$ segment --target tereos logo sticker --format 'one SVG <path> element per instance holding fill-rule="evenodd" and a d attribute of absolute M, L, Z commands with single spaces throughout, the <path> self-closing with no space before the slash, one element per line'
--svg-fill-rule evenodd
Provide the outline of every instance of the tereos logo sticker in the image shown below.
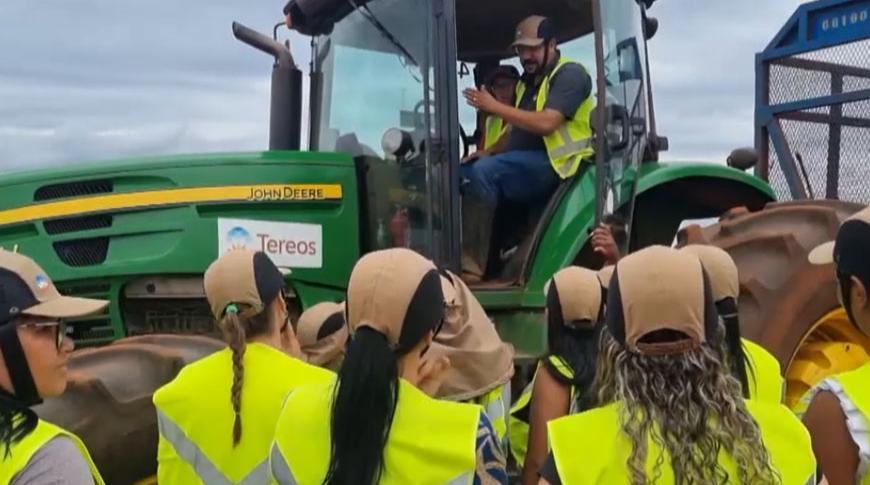
<path fill-rule="evenodd" d="M 219 218 L 218 223 L 218 254 L 221 255 L 230 250 L 244 248 L 266 253 L 277 266 L 292 268 L 322 268 L 322 226 L 316 224 L 292 223 Z"/>

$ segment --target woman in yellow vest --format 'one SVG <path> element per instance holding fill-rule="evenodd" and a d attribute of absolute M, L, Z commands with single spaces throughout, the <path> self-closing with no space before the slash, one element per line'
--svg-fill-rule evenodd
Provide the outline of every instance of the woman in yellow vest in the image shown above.
<path fill-rule="evenodd" d="M 61 396 L 67 385 L 67 359 L 75 344 L 67 335 L 65 319 L 82 317 L 102 311 L 109 302 L 61 296 L 42 268 L 25 256 L 0 249 L 0 483 L 18 485 L 49 483 L 60 485 L 100 485 L 104 483 L 85 446 L 79 438 L 60 427 L 39 419 L 30 407 L 47 398 Z"/>
<path fill-rule="evenodd" d="M 433 399 L 420 389 L 431 379 L 441 378 L 422 359 L 441 324 L 445 305 L 439 273 L 430 261 L 408 249 L 390 249 L 367 254 L 358 261 L 352 272 L 347 290 L 346 313 L 352 336 L 345 359 L 335 382 L 299 389 L 290 394 L 278 422 L 271 460 L 272 474 L 281 485 L 372 485 L 506 483 L 503 458 L 498 454 L 497 439 L 480 406 Z"/>
<path fill-rule="evenodd" d="M 441 278 L 443 295 L 446 304 L 444 322 L 433 342 L 426 359 L 448 358 L 450 365 L 435 395 L 439 399 L 475 403 L 483 407 L 500 441 L 505 442 L 507 430 L 507 420 L 511 399 L 510 381 L 514 373 L 514 350 L 512 346 L 503 342 L 482 306 L 465 283 L 456 275 L 446 270 L 442 270 Z"/>
<path fill-rule="evenodd" d="M 705 484 L 709 483 L 802 485 L 814 483 L 815 464 L 807 431 L 789 410 L 781 405 L 742 398 L 740 385 L 709 342 L 719 324 L 708 279 L 699 260 L 689 253 L 655 245 L 620 259 L 609 287 L 606 321 L 597 367 L 598 408 L 549 422 L 549 436 L 553 451 L 542 471 L 541 483 L 574 485 L 587 484 Z"/>
<path fill-rule="evenodd" d="M 695 255 L 700 259 L 710 279 L 712 293 L 717 310 L 724 324 L 724 343 L 732 373 L 741 383 L 744 397 L 776 403 L 782 402 L 784 387 L 784 383 L 779 362 L 771 353 L 756 343 L 741 337 L 738 311 L 739 281 L 738 268 L 729 254 L 720 248 L 707 245 L 690 245 L 682 249 Z"/>
<path fill-rule="evenodd" d="M 821 468 L 831 485 L 852 484 L 870 485 L 870 401 L 870 362 L 856 369 L 826 378 L 809 393 L 805 400 L 808 407 L 803 419 L 811 434 L 813 445 Z M 870 207 L 854 214 L 841 225 L 835 240 L 820 246 L 810 253 L 810 261 L 815 264 L 832 266 L 838 281 L 838 296 L 851 323 L 864 334 L 870 336 L 870 241 Z"/>
<path fill-rule="evenodd" d="M 512 410 L 511 433 L 511 450 L 522 472 L 523 484 L 536 484 L 538 477 L 538 471 L 544 463 L 548 454 L 547 421 L 588 409 L 591 397 L 589 393 L 594 376 L 601 318 L 603 314 L 602 288 L 595 272 L 579 267 L 568 267 L 557 272 L 545 287 L 547 330 L 549 355 L 541 362 L 530 385 L 520 397 Z"/>
<path fill-rule="evenodd" d="M 305 363 L 288 354 L 299 355 L 298 343 L 290 323 L 283 294 L 284 276 L 265 253 L 246 250 L 232 250 L 210 265 L 204 276 L 206 297 L 229 347 L 185 367 L 174 380 L 157 391 L 154 396 L 160 434 L 158 450 L 158 480 L 161 485 L 182 485 L 232 483 L 269 483 L 268 454 L 280 408 L 288 392 L 301 385 L 330 381 L 332 372 Z"/>
<path fill-rule="evenodd" d="M 496 100 L 507 105 L 515 105 L 516 86 L 520 78 L 518 70 L 512 65 L 499 65 L 490 75 L 486 83 L 486 87 Z M 492 153 L 499 143 L 508 132 L 509 127 L 500 116 L 484 113 L 486 118 L 485 125 L 484 139 L 481 145 L 485 153 Z M 483 156 L 479 152 L 477 156 Z"/>
<path fill-rule="evenodd" d="M 345 354 L 349 333 L 346 325 L 343 304 L 331 302 L 321 302 L 304 311 L 297 322 L 296 331 L 302 352 L 306 361 L 314 365 L 336 371 L 340 366 Z"/>

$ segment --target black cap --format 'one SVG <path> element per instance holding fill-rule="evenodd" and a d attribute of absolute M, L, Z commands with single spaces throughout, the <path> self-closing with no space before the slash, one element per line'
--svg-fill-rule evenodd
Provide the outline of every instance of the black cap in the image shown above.
<path fill-rule="evenodd" d="M 819 246 L 810 253 L 809 258 L 813 264 L 825 264 L 836 263 L 837 273 L 857 277 L 865 282 L 870 281 L 870 208 L 867 208 L 846 219 L 839 229 L 836 240 Z"/>

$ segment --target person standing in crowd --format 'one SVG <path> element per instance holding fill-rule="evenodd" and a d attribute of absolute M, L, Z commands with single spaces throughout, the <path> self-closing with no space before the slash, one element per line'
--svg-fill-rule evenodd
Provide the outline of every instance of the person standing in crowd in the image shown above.
<path fill-rule="evenodd" d="M 269 483 L 268 457 L 278 415 L 286 394 L 298 386 L 329 381 L 335 374 L 293 358 L 299 346 L 290 323 L 284 296 L 284 275 L 264 253 L 240 249 L 229 251 L 209 266 L 204 276 L 205 293 L 213 314 L 229 347 L 185 367 L 175 379 L 158 390 L 153 397 L 157 413 L 159 431 L 158 462 L 158 480 L 161 485 L 233 483 Z"/>
<path fill-rule="evenodd" d="M 511 399 L 510 381 L 514 373 L 514 350 L 512 346 L 503 342 L 482 306 L 470 290 L 458 276 L 446 270 L 441 271 L 442 290 L 446 306 L 443 326 L 434 338 L 428 358 L 441 359 L 446 358 L 449 363 L 444 379 L 435 395 L 440 399 L 475 403 L 483 407 L 500 441 L 504 442 L 507 434 L 507 420 Z"/>
<path fill-rule="evenodd" d="M 744 397 L 776 403 L 782 402 L 785 382 L 782 376 L 779 361 L 768 351 L 756 343 L 741 337 L 738 310 L 739 282 L 738 268 L 729 254 L 720 248 L 707 245 L 690 245 L 681 249 L 699 258 L 710 279 L 711 289 L 716 308 L 724 325 L 724 346 L 733 375 L 741 382 Z"/>
<path fill-rule="evenodd" d="M 279 484 L 317 485 L 376 484 L 472 484 L 507 483 L 504 462 L 492 426 L 480 406 L 434 399 L 421 390 L 430 379 L 439 378 L 423 358 L 443 322 L 445 304 L 440 275 L 432 262 L 410 250 L 397 248 L 368 253 L 355 264 L 348 284 L 346 304 L 348 322 L 352 335 L 345 359 L 334 382 L 300 389 L 290 394 L 279 419 L 271 459 L 272 474 Z"/>
<path fill-rule="evenodd" d="M 522 484 L 537 484 L 538 472 L 545 462 L 548 452 L 547 422 L 572 413 L 588 410 L 591 404 L 591 387 L 595 372 L 600 325 L 603 314 L 602 288 L 595 272 L 579 267 L 568 267 L 556 273 L 545 288 L 548 344 L 549 353 L 539 366 L 532 381 L 520 397 L 511 412 L 511 451 L 522 472 Z"/>
<path fill-rule="evenodd" d="M 297 322 L 296 329 L 302 353 L 306 361 L 314 365 L 336 371 L 340 366 L 345 354 L 349 334 L 346 324 L 343 304 L 331 302 L 321 302 L 304 311 Z"/>
<path fill-rule="evenodd" d="M 806 400 L 810 403 L 802 419 L 811 433 L 813 447 L 823 472 L 831 485 L 850 484 L 870 484 L 870 376 L 870 363 L 857 369 L 825 379 L 810 392 Z M 838 232 L 836 240 L 822 245 L 810 253 L 810 262 L 820 265 L 833 265 L 838 283 L 838 296 L 851 322 L 866 335 L 870 335 L 870 206 L 844 221 Z"/>
<path fill-rule="evenodd" d="M 29 408 L 45 399 L 60 396 L 67 386 L 67 360 L 74 347 L 72 339 L 68 337 L 66 319 L 83 317 L 100 312 L 108 305 L 107 301 L 62 296 L 42 268 L 26 256 L 0 249 L 0 483 L 15 485 L 40 484 L 69 485 L 100 485 L 104 483 L 86 447 L 76 435 L 41 419 Z"/>
<path fill-rule="evenodd" d="M 814 483 L 815 465 L 808 433 L 795 416 L 782 405 L 742 399 L 740 385 L 709 343 L 719 324 L 710 284 L 699 259 L 686 252 L 655 245 L 622 258 L 617 265 L 608 290 L 606 325 L 598 360 L 598 374 L 611 377 L 597 380 L 599 408 L 549 422 L 549 433 L 552 452 L 542 471 L 541 484 L 685 483 L 802 484 Z"/>

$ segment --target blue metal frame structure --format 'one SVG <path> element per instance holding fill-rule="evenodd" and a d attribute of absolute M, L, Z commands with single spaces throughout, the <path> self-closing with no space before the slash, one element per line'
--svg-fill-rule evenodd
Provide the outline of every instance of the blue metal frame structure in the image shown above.
<path fill-rule="evenodd" d="M 840 133 L 842 126 L 870 127 L 870 120 L 846 117 L 842 113 L 842 104 L 870 99 L 870 89 L 843 92 L 843 75 L 870 79 L 870 69 L 809 59 L 799 55 L 864 40 L 870 39 L 870 0 L 818 0 L 800 6 L 762 52 L 756 55 L 756 83 L 755 144 L 760 161 L 755 173 L 765 180 L 769 180 L 770 148 L 772 144 L 793 199 L 804 199 L 813 196 L 800 159 L 801 173 L 782 130 L 781 119 L 830 124 L 826 198 L 836 199 L 839 179 Z M 829 73 L 831 77 L 830 95 L 770 105 L 770 69 L 772 65 Z M 808 110 L 830 106 L 829 113 Z"/>

